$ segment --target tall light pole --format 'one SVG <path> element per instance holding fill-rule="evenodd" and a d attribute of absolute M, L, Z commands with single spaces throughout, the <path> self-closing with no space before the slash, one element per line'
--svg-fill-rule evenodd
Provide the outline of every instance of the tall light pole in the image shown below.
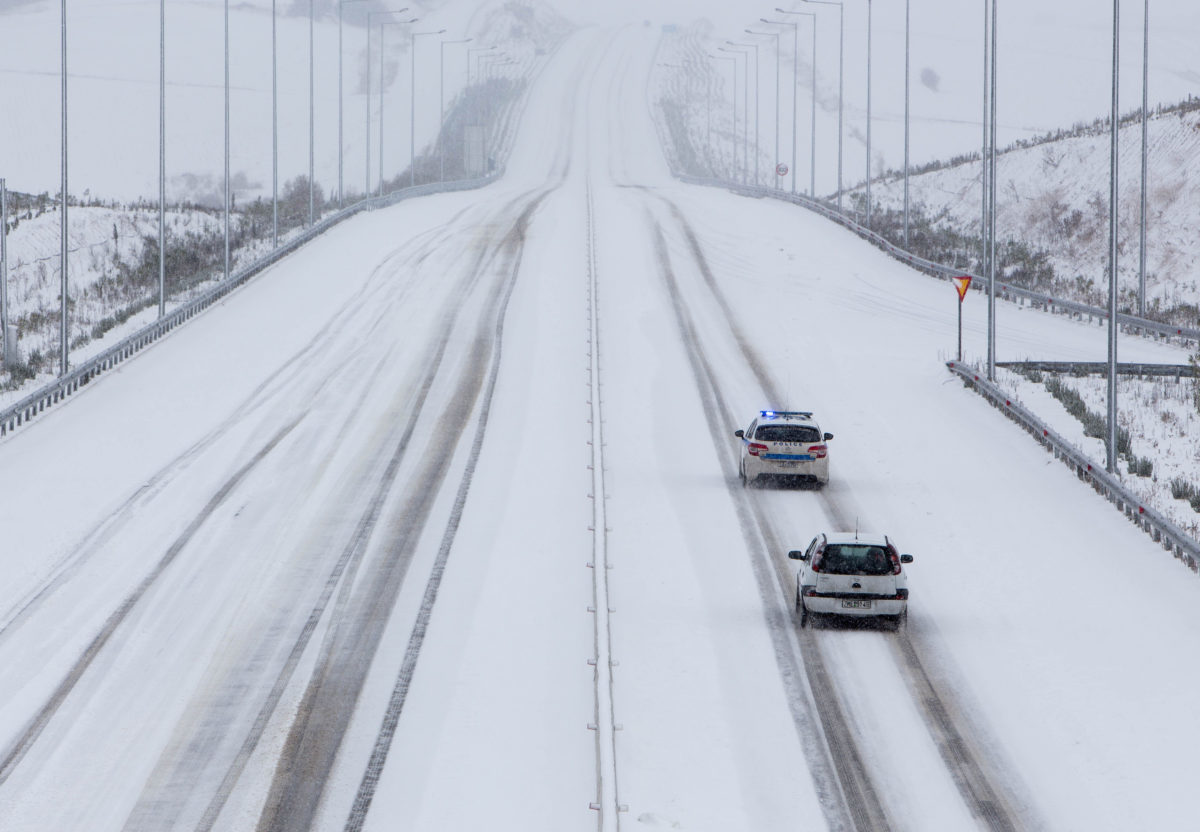
<path fill-rule="evenodd" d="M 316 112 L 316 98 L 313 91 L 316 84 L 316 77 L 313 73 L 313 43 L 314 17 L 313 8 L 314 0 L 308 0 L 308 226 L 312 226 L 316 209 L 316 182 L 313 182 L 313 152 L 316 141 L 316 133 L 313 126 L 313 117 Z"/>
<path fill-rule="evenodd" d="M 775 21 L 760 17 L 761 22 L 773 25 L 790 26 L 793 30 L 793 71 L 792 94 L 792 125 L 791 182 L 791 193 L 796 194 L 797 162 L 797 146 L 798 72 L 799 61 L 798 42 L 798 36 L 799 24 L 791 21 Z"/>
<path fill-rule="evenodd" d="M 997 152 L 997 127 L 998 57 L 997 53 L 998 37 L 998 0 L 991 0 L 991 42 L 990 53 L 991 61 L 989 103 L 990 107 L 989 124 L 988 203 L 988 267 L 989 271 L 988 334 L 987 354 L 988 358 L 988 381 L 995 381 L 996 349 L 996 231 L 997 227 L 996 190 L 998 157 Z"/>
<path fill-rule="evenodd" d="M 748 53 L 744 51 L 720 46 L 717 50 L 733 54 L 735 63 L 734 84 L 736 88 L 737 60 L 738 56 L 743 59 L 743 116 L 742 120 L 743 128 L 743 157 L 741 173 L 741 180 L 744 185 L 748 181 L 749 159 L 748 101 Z M 735 93 L 735 106 L 736 104 L 736 91 Z"/>
<path fill-rule="evenodd" d="M 737 122 L 736 89 L 737 59 L 733 57 L 727 57 L 708 55 L 712 60 L 733 63 L 733 79 L 731 84 L 732 98 L 731 106 L 732 110 L 731 155 L 729 174 L 731 180 L 736 179 L 737 167 Z"/>
<path fill-rule="evenodd" d="M 165 313 L 165 0 L 160 0 L 160 57 L 159 112 L 159 216 L 158 220 L 159 290 L 158 317 L 162 318 Z M 0 320 L 0 338 L 3 338 L 4 327 Z"/>
<path fill-rule="evenodd" d="M 809 17 L 812 22 L 812 45 L 811 49 L 812 61 L 810 102 L 811 106 L 810 115 L 810 179 L 809 196 L 815 199 L 816 145 L 817 66 L 817 17 L 815 13 L 809 12 L 794 12 L 778 10 L 786 14 Z M 840 198 L 840 167 L 841 163 L 840 126 L 839 121 L 839 200 Z M 798 24 L 786 24 L 793 25 L 798 33 Z M 795 59 L 798 67 L 798 48 Z M 795 165 L 795 157 L 792 164 Z"/>
<path fill-rule="evenodd" d="M 753 49 L 755 57 L 755 147 L 754 170 L 754 184 L 757 188 L 761 184 L 759 175 L 760 151 L 759 141 L 760 135 L 760 76 L 759 45 L 755 43 L 750 43 L 727 41 L 727 45 Z"/>
<path fill-rule="evenodd" d="M 386 10 L 375 12 L 368 12 L 367 17 L 366 35 L 367 39 L 366 60 L 367 90 L 365 99 L 365 165 L 364 198 L 369 198 L 372 190 L 370 172 L 371 146 L 370 140 L 371 130 L 371 39 L 370 35 L 373 18 L 397 14 L 407 11 L 408 6 L 400 9 Z M 380 84 L 381 89 L 384 82 L 381 71 Z"/>
<path fill-rule="evenodd" d="M 1109 299 L 1107 415 L 1107 469 L 1109 473 L 1117 474 L 1117 356 L 1119 327 L 1117 321 L 1118 308 L 1117 273 L 1118 243 L 1118 164 L 1119 138 L 1119 42 L 1120 0 L 1113 0 L 1112 101 L 1110 149 L 1110 206 L 1109 229 Z"/>
<path fill-rule="evenodd" d="M 343 8 L 346 3 L 363 2 L 365 0 L 339 0 L 338 4 L 338 199 L 339 207 L 344 206 L 344 189 L 343 166 L 344 141 L 343 124 L 343 95 L 344 91 L 343 70 Z M 369 193 L 364 193 L 365 197 Z"/>
<path fill-rule="evenodd" d="M 410 186 L 415 186 L 415 88 L 416 66 L 416 48 L 417 38 L 426 35 L 440 35 L 446 32 L 444 28 L 436 31 L 424 32 L 413 32 L 411 36 L 411 66 L 410 89 Z"/>
<path fill-rule="evenodd" d="M 272 248 L 278 248 L 278 92 L 277 41 L 277 0 L 272 0 L 272 184 Z"/>
<path fill-rule="evenodd" d="M 871 191 L 871 149 L 872 81 L 871 75 L 872 57 L 872 0 L 867 0 L 868 15 L 867 38 L 867 100 L 866 123 L 866 228 L 871 229 L 871 214 L 872 210 Z"/>
<path fill-rule="evenodd" d="M 758 36 L 769 36 L 775 38 L 776 64 L 775 95 L 775 148 L 772 169 L 776 170 L 779 163 L 779 134 L 781 59 L 780 37 L 782 33 L 776 32 L 760 32 L 749 29 L 744 29 L 747 34 Z M 775 177 L 775 184 L 777 189 L 781 187 L 777 171 Z"/>
<path fill-rule="evenodd" d="M 904 242 L 906 250 L 909 246 L 910 230 L 909 217 L 910 199 L 909 176 L 910 150 L 910 103 L 911 95 L 910 72 L 910 0 L 905 0 L 905 99 L 904 122 L 904 169 L 903 202 Z"/>
<path fill-rule="evenodd" d="M 439 103 L 440 107 L 438 139 L 439 159 L 439 181 L 445 181 L 445 159 L 443 135 L 445 124 L 444 78 L 445 72 L 445 46 L 449 44 L 461 44 L 471 42 L 474 38 L 468 38 L 460 40 L 442 41 L 440 45 L 439 67 L 440 71 L 439 78 Z"/>
<path fill-rule="evenodd" d="M 990 11 L 989 0 L 983 0 L 983 44 L 982 101 L 983 105 L 982 122 L 981 167 L 981 187 L 982 203 L 980 232 L 982 249 L 980 263 L 980 275 L 989 275 L 988 265 L 989 257 L 988 235 L 989 227 L 989 162 L 990 82 Z"/>
<path fill-rule="evenodd" d="M 414 18 L 406 21 L 384 21 L 380 23 L 380 82 L 379 105 L 379 182 L 378 195 L 383 196 L 384 174 L 384 160 L 383 156 L 384 138 L 383 118 L 384 92 L 383 86 L 385 59 L 384 33 L 386 25 L 410 25 L 418 20 Z"/>
<path fill-rule="evenodd" d="M 228 280 L 230 276 L 230 210 L 231 206 L 230 191 L 230 80 L 229 57 L 230 47 L 229 28 L 229 0 L 224 0 L 224 160 L 224 279 Z"/>
<path fill-rule="evenodd" d="M 66 0 L 61 0 L 61 175 L 60 258 L 60 376 L 66 376 L 69 367 L 68 308 L 68 206 L 67 202 L 68 184 L 68 113 L 67 58 L 67 25 Z"/>
<path fill-rule="evenodd" d="M 837 206 L 840 213 L 842 209 L 843 181 L 843 157 L 844 71 L 844 3 L 833 0 L 801 0 L 809 4 L 837 6 L 839 15 L 839 59 L 838 86 L 839 90 L 838 121 Z M 816 29 L 814 19 L 814 58 L 813 67 L 814 81 L 813 85 L 814 109 L 815 113 L 815 75 L 816 71 L 815 52 Z M 814 120 L 814 161 L 815 159 L 815 118 Z M 785 10 L 776 8 L 779 13 Z"/>
<path fill-rule="evenodd" d="M 1138 312 L 1139 316 L 1144 317 L 1146 313 L 1146 262 L 1148 163 L 1148 136 L 1149 64 L 1148 60 L 1149 50 L 1149 0 L 1145 0 L 1144 5 L 1143 68 L 1142 111 L 1141 162 L 1139 273 Z"/>
<path fill-rule="evenodd" d="M 8 338 L 8 320 L 9 316 L 7 286 L 8 282 L 7 253 L 8 212 L 6 180 L 0 177 L 0 350 L 3 354 L 3 362 L 0 367 L 7 368 L 12 366 L 14 362 Z"/>

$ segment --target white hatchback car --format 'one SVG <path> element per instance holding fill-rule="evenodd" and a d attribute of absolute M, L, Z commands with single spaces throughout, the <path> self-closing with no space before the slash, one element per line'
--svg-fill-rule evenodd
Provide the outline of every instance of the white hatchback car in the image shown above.
<path fill-rule="evenodd" d="M 913 563 L 912 555 L 901 554 L 887 535 L 852 533 L 818 534 L 805 551 L 789 551 L 788 558 L 803 562 L 797 577 L 796 605 L 801 617 L 801 627 L 811 622 L 812 616 L 822 614 L 856 617 L 880 617 L 897 630 L 906 623 L 909 591 L 903 565 Z"/>
<path fill-rule="evenodd" d="M 829 463 L 827 442 L 834 438 L 832 433 L 823 433 L 809 412 L 787 411 L 762 411 L 746 430 L 737 430 L 734 435 L 741 440 L 739 474 L 744 486 L 761 476 L 788 477 L 813 481 L 821 487 L 829 482 Z"/>

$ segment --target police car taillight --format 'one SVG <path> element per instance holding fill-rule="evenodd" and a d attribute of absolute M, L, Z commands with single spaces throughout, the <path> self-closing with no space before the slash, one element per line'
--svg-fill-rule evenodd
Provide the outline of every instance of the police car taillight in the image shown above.
<path fill-rule="evenodd" d="M 748 446 L 749 455 L 758 456 L 763 452 L 768 450 L 768 446 L 763 444 L 751 442 Z"/>
<path fill-rule="evenodd" d="M 823 444 L 820 444 L 809 447 L 809 452 L 814 458 L 819 459 L 825 458 L 827 455 L 827 445 Z"/>

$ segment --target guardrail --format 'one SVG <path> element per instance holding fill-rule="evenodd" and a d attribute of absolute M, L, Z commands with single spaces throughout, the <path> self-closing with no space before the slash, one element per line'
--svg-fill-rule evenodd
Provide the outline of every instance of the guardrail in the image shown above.
<path fill-rule="evenodd" d="M 71 395 L 103 373 L 111 369 L 218 301 L 259 273 L 295 251 L 335 225 L 363 211 L 385 207 L 410 198 L 437 193 L 475 189 L 490 184 L 501 175 L 503 171 L 497 171 L 486 177 L 426 184 L 399 190 L 383 196 L 364 199 L 325 218 L 262 257 L 234 272 L 230 277 L 154 322 L 138 330 L 102 352 L 82 362 L 68 373 L 0 411 L 0 438 L 5 436 Z"/>
<path fill-rule="evenodd" d="M 1127 489 L 1116 476 L 1097 466 L 1083 453 L 1023 406 L 1015 402 L 1001 389 L 987 380 L 974 369 L 959 362 L 947 362 L 948 369 L 958 376 L 1011 419 L 1022 427 L 1061 461 L 1073 470 L 1078 477 L 1116 506 L 1130 520 L 1196 573 L 1200 573 L 1200 543 L 1155 510 L 1146 506 L 1139 497 Z"/>
<path fill-rule="evenodd" d="M 969 275 L 973 278 L 973 286 L 982 291 L 987 279 L 968 271 L 928 260 L 903 249 L 830 206 L 799 194 L 794 194 L 776 189 L 744 185 L 723 180 L 676 174 L 676 178 L 685 183 L 721 188 L 743 195 L 761 198 L 766 197 L 788 201 L 813 211 L 843 226 L 872 243 L 896 259 L 933 275 L 947 278 Z M 1059 311 L 1082 317 L 1108 319 L 1107 309 L 1058 298 L 997 280 L 996 294 L 1007 300 L 1017 299 L 1044 308 L 1051 312 Z M 1175 326 L 1124 313 L 1118 313 L 1117 320 L 1119 325 L 1166 338 L 1177 338 L 1200 345 L 1200 327 Z"/>
<path fill-rule="evenodd" d="M 1108 375 L 1108 364 L 1104 362 L 1018 361 L 1014 362 L 997 362 L 996 366 L 1021 372 L 1038 371 L 1066 375 Z M 1183 378 L 1191 378 L 1200 377 L 1200 366 L 1169 364 L 1118 363 L 1116 369 L 1117 375 L 1173 378 L 1177 381 Z"/>

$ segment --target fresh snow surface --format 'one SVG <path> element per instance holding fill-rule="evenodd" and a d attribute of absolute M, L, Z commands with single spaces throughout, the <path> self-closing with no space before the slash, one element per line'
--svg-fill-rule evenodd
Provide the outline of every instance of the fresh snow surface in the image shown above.
<path fill-rule="evenodd" d="M 363 682 L 323 717 L 339 728 L 322 778 L 300 779 L 295 804 L 317 793 L 306 827 L 343 829 L 379 734 L 432 576 L 442 581 L 363 829 L 595 829 L 598 780 L 593 681 L 592 498 L 606 499 L 617 791 L 625 828 L 729 829 L 848 828 L 806 675 L 797 662 L 821 660 L 890 825 L 903 830 L 960 830 L 974 822 L 903 658 L 915 654 L 1017 827 L 1097 830 L 1185 827 L 1192 819 L 1195 665 L 1181 658 L 1200 635 L 1200 582 L 943 367 L 955 341 L 956 301 L 948 286 L 908 270 L 844 231 L 790 205 L 679 185 L 669 178 L 644 96 L 658 31 L 644 27 L 577 33 L 533 85 L 506 179 L 486 190 L 411 201 L 343 224 L 0 445 L 6 493 L 0 504 L 0 816 L 4 830 L 257 829 L 275 777 L 287 775 L 293 720 L 356 673 Z M 884 530 L 915 556 L 908 635 L 858 628 L 796 629 L 787 553 L 822 529 Z M 764 406 L 814 409 L 831 442 L 833 482 L 823 492 L 738 485 L 732 431 Z M 1001 304 L 999 356 L 1094 360 L 1104 353 L 1104 329 Z M 588 266 L 595 261 L 607 494 L 591 495 Z M 1125 359 L 1180 362 L 1181 349 L 1123 337 Z M 968 350 L 983 350 L 984 304 L 965 306 Z M 515 273 L 498 349 L 489 323 Z M 313 674 L 342 669 L 314 694 Z"/>
<path fill-rule="evenodd" d="M 1036 251 L 1046 251 L 1058 279 L 1100 306 L 1106 303 L 1108 282 L 1109 184 L 1111 140 L 1106 126 L 1092 133 L 1001 153 L 997 165 L 997 237 L 1023 241 Z M 1147 305 L 1170 309 L 1185 303 L 1200 308 L 1200 244 L 1194 232 L 1200 207 L 1189 174 L 1200 157 L 1200 112 L 1153 115 L 1148 124 L 1147 261 Z M 980 166 L 978 160 L 910 177 L 910 201 L 938 224 L 978 235 L 981 216 Z M 1119 283 L 1122 307 L 1136 310 L 1139 274 L 1141 167 L 1141 123 L 1124 124 L 1119 133 Z M 871 195 L 877 207 L 903 209 L 903 178 L 898 177 L 875 183 Z"/>

